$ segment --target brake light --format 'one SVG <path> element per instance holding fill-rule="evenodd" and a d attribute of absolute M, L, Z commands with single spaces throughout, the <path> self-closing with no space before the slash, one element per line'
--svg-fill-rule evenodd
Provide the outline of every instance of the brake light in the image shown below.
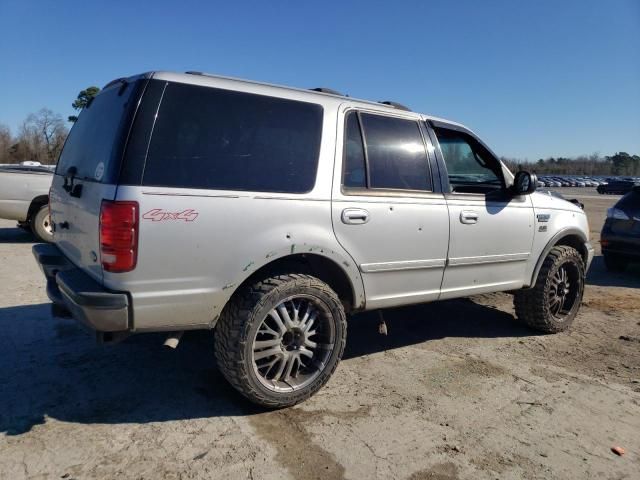
<path fill-rule="evenodd" d="M 102 267 L 108 272 L 126 272 L 134 269 L 137 261 L 139 213 L 138 203 L 134 201 L 114 201 L 102 200 L 100 215 L 100 252 Z"/>

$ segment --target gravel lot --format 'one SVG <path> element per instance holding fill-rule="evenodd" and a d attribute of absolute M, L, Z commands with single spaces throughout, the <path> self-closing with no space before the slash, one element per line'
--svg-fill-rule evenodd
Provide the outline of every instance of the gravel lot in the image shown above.
<path fill-rule="evenodd" d="M 497 294 L 386 311 L 389 336 L 378 335 L 375 315 L 364 314 L 351 318 L 346 356 L 328 385 L 308 402 L 291 409 L 273 412 L 260 411 L 239 397 L 224 381 L 214 364 L 211 333 L 189 332 L 176 351 L 163 351 L 159 334 L 133 337 L 118 346 L 100 346 L 72 321 L 51 319 L 42 277 L 30 253 L 32 237 L 0 219 L 0 460 L 0 478 L 96 479 L 100 478 L 349 479 L 375 478 L 422 479 L 640 479 L 640 268 L 618 275 L 606 273 L 599 255 L 590 270 L 583 308 L 571 331 L 556 335 L 539 335 L 514 321 L 511 295 Z M 587 207 L 595 248 L 605 212 L 619 197 L 598 196 L 593 189 L 560 189 L 564 195 L 578 197 Z M 624 447 L 626 454 L 618 457 L 610 450 L 614 446 Z"/>

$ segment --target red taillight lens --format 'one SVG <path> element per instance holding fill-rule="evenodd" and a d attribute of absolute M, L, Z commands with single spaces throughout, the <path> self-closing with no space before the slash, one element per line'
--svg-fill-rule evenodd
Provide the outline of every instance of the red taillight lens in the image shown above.
<path fill-rule="evenodd" d="M 101 262 L 104 270 L 111 272 L 126 272 L 134 269 L 137 261 L 139 212 L 137 201 L 113 201 L 103 200 L 101 205 L 100 218 L 100 246 Z"/>

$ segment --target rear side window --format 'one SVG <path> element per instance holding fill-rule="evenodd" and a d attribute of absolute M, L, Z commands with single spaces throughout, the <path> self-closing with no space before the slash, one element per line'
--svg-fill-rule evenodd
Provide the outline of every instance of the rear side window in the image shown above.
<path fill-rule="evenodd" d="M 293 193 L 306 193 L 314 187 L 322 132 L 323 109 L 320 105 L 253 94 L 182 84 L 169 84 L 164 94 L 154 129 L 144 170 L 143 184 L 174 187 Z"/>
<path fill-rule="evenodd" d="M 76 177 L 97 182 L 112 182 L 119 165 L 118 157 L 122 151 L 122 144 L 121 140 L 127 123 L 127 114 L 138 96 L 135 92 L 139 87 L 137 83 L 118 83 L 99 93 L 88 106 L 83 109 L 73 127 L 66 141 L 58 162 L 56 173 L 64 176 L 71 166 L 77 169 Z"/>
<path fill-rule="evenodd" d="M 346 120 L 343 186 L 348 187 L 379 189 L 412 190 L 429 191 L 432 186 L 427 154 L 419 125 L 416 121 L 365 113 L 350 112 Z"/>

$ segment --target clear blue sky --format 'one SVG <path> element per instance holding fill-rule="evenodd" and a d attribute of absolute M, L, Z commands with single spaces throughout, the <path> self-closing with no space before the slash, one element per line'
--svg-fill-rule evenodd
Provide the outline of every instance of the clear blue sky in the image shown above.
<path fill-rule="evenodd" d="M 315 1 L 210 2 L 206 1 L 70 1 L 0 0 L 0 121 L 15 131 L 27 114 L 46 106 L 66 117 L 73 113 L 70 104 L 80 89 L 90 85 L 102 86 L 111 79 L 150 70 L 197 70 L 300 87 L 328 86 L 353 96 L 375 100 L 392 99 L 409 105 L 412 109 L 460 121 L 475 130 L 500 155 L 535 159 L 552 155 L 570 156 L 597 151 L 607 155 L 619 150 L 640 154 L 640 0 L 446 1 L 385 2 Z"/>

